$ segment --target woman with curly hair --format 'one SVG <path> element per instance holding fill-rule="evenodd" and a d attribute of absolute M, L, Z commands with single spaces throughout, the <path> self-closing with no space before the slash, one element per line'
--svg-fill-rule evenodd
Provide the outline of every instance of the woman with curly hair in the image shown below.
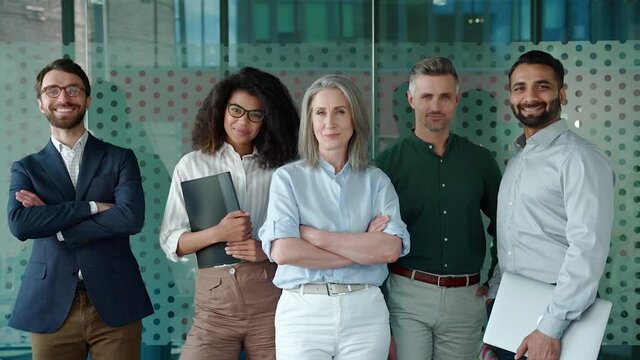
<path fill-rule="evenodd" d="M 265 219 L 271 178 L 274 169 L 295 159 L 299 115 L 288 91 L 277 77 L 254 68 L 246 67 L 217 83 L 206 98 L 195 120 L 192 139 L 194 151 L 184 155 L 175 167 L 160 233 L 160 244 L 169 259 L 173 261 L 215 243 L 226 242 L 226 253 L 242 261 L 236 264 L 197 269 L 194 320 L 182 350 L 181 359 L 201 359 L 213 357 L 220 360 L 236 360 L 243 347 L 252 360 L 275 359 L 274 328 L 274 312 L 281 291 L 271 283 L 277 266 L 268 261 L 258 241 L 257 231 Z M 191 231 L 180 182 L 230 171 L 241 210 L 230 212 L 216 225 L 200 231 Z"/>

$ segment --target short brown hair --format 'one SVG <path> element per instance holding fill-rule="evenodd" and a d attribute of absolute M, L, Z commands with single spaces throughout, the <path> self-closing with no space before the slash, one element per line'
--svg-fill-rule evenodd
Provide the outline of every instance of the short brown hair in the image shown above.
<path fill-rule="evenodd" d="M 68 58 L 61 58 L 54 61 L 46 66 L 37 74 L 36 79 L 35 89 L 36 93 L 36 98 L 39 99 L 40 98 L 42 89 L 41 89 L 43 80 L 46 74 L 53 70 L 57 70 L 77 75 L 82 80 L 86 96 L 89 97 L 91 93 L 91 88 L 90 83 L 88 77 L 82 68 L 72 60 Z"/>

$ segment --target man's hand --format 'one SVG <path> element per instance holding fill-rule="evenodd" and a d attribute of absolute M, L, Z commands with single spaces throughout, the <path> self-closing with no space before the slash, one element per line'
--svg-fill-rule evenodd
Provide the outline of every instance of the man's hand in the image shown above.
<path fill-rule="evenodd" d="M 391 336 L 390 346 L 389 349 L 388 360 L 397 360 L 397 353 L 396 344 L 393 336 Z"/>
<path fill-rule="evenodd" d="M 367 232 L 377 232 L 375 231 L 382 232 L 386 227 L 386 226 L 390 220 L 389 216 L 385 215 L 377 215 L 370 223 L 368 227 Z"/>
<path fill-rule="evenodd" d="M 220 238 L 227 242 L 237 242 L 251 239 L 252 227 L 251 221 L 249 213 L 240 210 L 236 210 L 227 214 L 216 226 L 220 232 Z"/>
<path fill-rule="evenodd" d="M 17 192 L 16 191 L 15 196 L 16 200 L 21 203 L 23 207 L 28 208 L 35 206 L 42 206 L 46 205 L 39 197 L 38 195 L 29 191 L 25 190 L 21 190 Z"/>
<path fill-rule="evenodd" d="M 97 209 L 98 213 L 108 210 L 114 207 L 114 204 L 110 203 L 96 202 Z"/>
<path fill-rule="evenodd" d="M 248 240 L 235 242 L 226 244 L 228 245 L 225 248 L 226 254 L 234 257 L 239 259 L 253 262 L 257 262 L 262 261 L 267 259 L 266 255 L 263 251 L 259 242 L 254 239 L 250 239 Z"/>
<path fill-rule="evenodd" d="M 489 286 L 487 284 L 483 284 L 485 285 L 479 286 L 476 290 L 475 295 L 481 297 L 479 296 L 483 296 L 487 294 L 489 290 Z"/>
<path fill-rule="evenodd" d="M 524 339 L 518 348 L 514 359 L 519 359 L 524 356 L 525 352 L 528 350 L 527 360 L 559 360 L 561 347 L 560 340 L 548 336 L 537 330 L 535 330 Z"/>

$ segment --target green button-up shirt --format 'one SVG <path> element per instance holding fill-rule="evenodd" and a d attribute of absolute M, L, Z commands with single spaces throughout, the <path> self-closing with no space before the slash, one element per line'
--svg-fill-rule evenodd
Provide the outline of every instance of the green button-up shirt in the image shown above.
<path fill-rule="evenodd" d="M 410 253 L 396 262 L 400 266 L 441 275 L 478 273 L 482 267 L 486 253 L 486 240 L 481 211 L 489 218 L 488 233 L 493 237 L 491 273 L 497 261 L 495 254 L 495 229 L 497 197 L 501 176 L 497 163 L 488 150 L 461 137 L 451 133 L 443 157 L 434 154 L 434 145 L 422 141 L 413 133 L 379 155 L 375 162 L 390 178 L 399 196 L 402 220 L 407 224 L 412 243 Z"/>

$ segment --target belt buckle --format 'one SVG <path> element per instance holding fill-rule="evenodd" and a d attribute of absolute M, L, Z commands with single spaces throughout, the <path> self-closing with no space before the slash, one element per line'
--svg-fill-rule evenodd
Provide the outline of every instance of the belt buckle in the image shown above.
<path fill-rule="evenodd" d="M 327 292 L 328 296 L 336 296 L 343 295 L 349 293 L 349 287 L 346 285 L 333 283 L 329 283 L 325 285 L 327 286 Z M 344 286 L 346 290 L 337 290 L 335 289 L 340 287 L 340 286 Z"/>

